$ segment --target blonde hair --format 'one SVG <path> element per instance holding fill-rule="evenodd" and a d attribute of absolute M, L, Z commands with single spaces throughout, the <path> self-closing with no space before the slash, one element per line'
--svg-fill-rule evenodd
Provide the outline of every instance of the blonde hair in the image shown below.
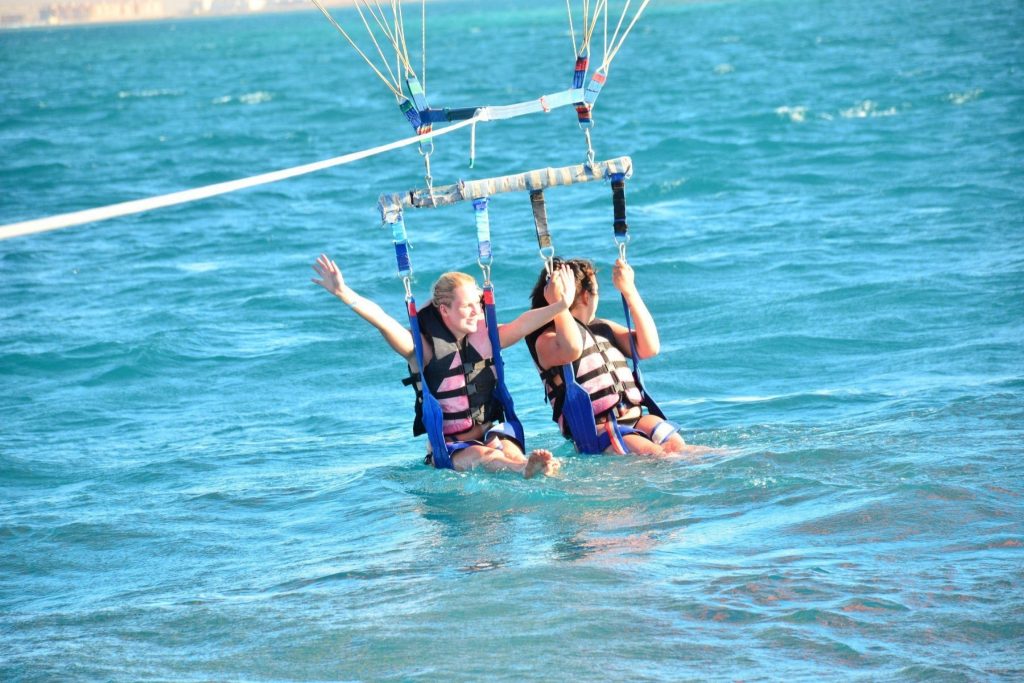
<path fill-rule="evenodd" d="M 458 272 L 446 272 L 439 277 L 432 287 L 432 303 L 436 306 L 450 306 L 454 298 L 454 290 L 460 286 L 465 285 L 477 286 L 474 278 L 466 273 Z"/>

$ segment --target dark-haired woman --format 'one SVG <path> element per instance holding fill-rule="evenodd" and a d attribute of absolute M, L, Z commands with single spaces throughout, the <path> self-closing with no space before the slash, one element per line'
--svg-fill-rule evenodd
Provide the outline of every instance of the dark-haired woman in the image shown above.
<path fill-rule="evenodd" d="M 645 410 L 642 392 L 625 360 L 630 353 L 630 330 L 619 323 L 596 318 L 600 289 L 593 263 L 584 259 L 556 260 L 556 266 L 569 265 L 576 283 L 576 295 L 568 310 L 555 315 L 551 322 L 527 336 L 527 344 L 540 373 L 556 421 L 567 438 L 572 439 L 580 451 L 663 455 L 707 450 L 687 445 L 674 424 Z M 656 325 L 636 287 L 633 270 L 624 260 L 615 261 L 612 276 L 613 285 L 624 297 L 635 325 L 634 339 L 639 359 L 658 355 L 660 343 Z M 531 295 L 533 309 L 553 304 L 546 271 L 542 271 Z M 567 383 L 582 387 L 567 391 Z"/>

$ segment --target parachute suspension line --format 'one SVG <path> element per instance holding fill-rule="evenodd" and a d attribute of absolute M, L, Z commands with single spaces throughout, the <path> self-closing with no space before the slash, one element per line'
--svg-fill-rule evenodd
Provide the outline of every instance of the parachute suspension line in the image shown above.
<path fill-rule="evenodd" d="M 426 36 L 426 0 L 421 0 L 421 64 L 422 86 L 426 91 L 427 79 L 426 56 L 427 49 Z M 473 129 L 475 134 L 475 125 Z"/>
<path fill-rule="evenodd" d="M 401 99 L 403 97 L 400 87 L 396 87 L 377 67 L 369 57 L 361 50 L 357 44 L 333 17 L 324 5 L 318 0 L 311 0 L 314 4 L 324 15 L 335 28 L 348 42 L 392 92 L 397 97 Z M 387 67 L 389 71 L 391 67 Z"/>
<path fill-rule="evenodd" d="M 608 53 L 608 17 L 607 6 L 603 18 L 603 38 L 602 63 Z"/>
<path fill-rule="evenodd" d="M 571 5 L 571 0 L 566 0 L 566 5 L 571 39 L 573 46 L 573 51 L 574 55 L 579 55 L 579 49 L 577 46 L 573 21 L 573 15 Z"/>
<path fill-rule="evenodd" d="M 616 44 L 616 39 L 619 29 L 618 25 L 613 35 L 611 53 L 607 55 L 602 66 L 607 71 L 611 62 L 617 54 L 631 31 L 651 0 L 643 0 L 622 36 Z M 620 17 L 619 25 L 621 26 L 622 21 L 626 15 L 626 9 L 628 9 L 629 2 L 627 1 L 626 8 L 624 9 L 622 17 Z"/>
<path fill-rule="evenodd" d="M 598 0 L 593 13 L 590 23 L 587 25 L 584 40 L 584 47 L 589 53 L 590 44 L 592 41 L 592 37 L 598 22 L 602 16 L 607 17 L 607 0 Z"/>
<path fill-rule="evenodd" d="M 603 16 L 607 25 L 608 0 L 597 0 L 592 12 L 590 8 L 590 0 L 584 0 L 582 8 L 581 35 L 581 41 L 577 43 L 571 0 L 566 0 L 568 19 L 571 39 L 575 56 L 589 56 L 592 37 L 599 21 Z"/>
<path fill-rule="evenodd" d="M 602 66 L 606 66 L 610 60 L 609 56 L 614 49 L 618 35 L 629 9 L 632 0 L 626 0 L 625 4 L 619 18 L 612 36 L 611 43 L 612 47 L 610 51 L 607 51 L 603 60 Z"/>
<path fill-rule="evenodd" d="M 395 42 L 395 48 L 399 55 L 399 59 L 403 61 L 406 66 L 406 76 L 415 75 L 415 71 L 412 65 L 412 61 L 407 46 L 403 13 L 401 3 L 394 0 L 392 0 L 392 8 L 395 24 L 394 32 Z"/>
<path fill-rule="evenodd" d="M 385 57 L 377 39 L 376 33 L 371 27 L 363 11 L 364 5 L 390 43 L 396 54 L 396 63 L 402 61 L 403 56 L 396 34 L 388 27 L 384 11 L 377 1 L 376 6 L 380 14 L 379 16 L 367 2 L 363 1 L 355 3 L 356 8 L 371 39 L 382 61 L 385 65 L 399 90 L 401 90 L 401 81 L 390 68 L 387 57 Z M 411 69 L 406 59 L 404 63 L 407 69 Z"/>

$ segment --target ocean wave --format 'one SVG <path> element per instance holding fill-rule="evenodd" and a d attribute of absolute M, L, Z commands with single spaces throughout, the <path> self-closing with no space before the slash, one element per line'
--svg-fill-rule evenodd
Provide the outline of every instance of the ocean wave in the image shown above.
<path fill-rule="evenodd" d="M 184 94 L 184 90 L 172 89 L 145 89 L 143 90 L 122 90 L 117 93 L 118 99 L 147 98 L 166 97 L 175 97 Z"/>
<path fill-rule="evenodd" d="M 783 106 L 775 109 L 775 113 L 781 118 L 788 118 L 791 122 L 798 123 L 804 123 L 806 120 L 808 107 L 800 106 L 791 107 L 787 106 Z"/>
<path fill-rule="evenodd" d="M 839 111 L 840 117 L 851 119 L 885 117 L 896 116 L 901 112 L 894 106 L 886 108 L 879 108 L 879 104 L 872 100 L 863 100 L 863 101 L 851 107 Z"/>
<path fill-rule="evenodd" d="M 273 101 L 274 97 L 270 92 L 264 91 L 257 91 L 236 96 L 228 95 L 217 97 L 211 100 L 211 104 L 218 105 L 228 104 L 235 102 L 245 105 L 255 105 Z"/>
<path fill-rule="evenodd" d="M 980 87 L 972 90 L 964 92 L 950 92 L 945 99 L 955 105 L 962 105 L 978 99 L 980 98 L 984 91 Z"/>

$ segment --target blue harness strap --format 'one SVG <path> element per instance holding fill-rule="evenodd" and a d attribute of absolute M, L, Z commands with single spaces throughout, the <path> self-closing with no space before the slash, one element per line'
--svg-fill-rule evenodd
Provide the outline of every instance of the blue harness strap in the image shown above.
<path fill-rule="evenodd" d="M 525 450 L 525 439 L 523 427 L 516 415 L 513 400 L 505 383 L 504 365 L 501 350 L 493 287 L 490 281 L 490 270 L 493 260 L 487 197 L 483 197 L 473 201 L 474 214 L 477 231 L 478 251 L 478 262 L 484 273 L 483 298 L 485 317 L 491 348 L 497 382 L 494 391 L 495 396 L 503 406 L 505 422 L 511 426 L 521 447 Z"/>
<path fill-rule="evenodd" d="M 420 331 L 415 300 L 410 298 L 408 305 L 408 312 L 417 361 L 423 378 L 420 383 L 422 396 L 422 420 L 428 436 L 428 440 L 431 447 L 433 464 L 435 468 L 444 469 L 454 469 L 451 457 L 454 452 L 461 448 L 446 442 L 443 433 L 443 418 L 441 406 L 430 390 L 423 373 L 424 366 L 422 336 Z"/>
<path fill-rule="evenodd" d="M 401 210 L 385 215 L 385 221 L 391 228 L 397 263 L 397 269 L 405 284 L 407 309 L 417 362 L 423 379 L 420 384 L 422 389 L 422 420 L 431 447 L 433 463 L 436 468 L 453 469 L 451 454 L 459 448 L 452 448 L 446 443 L 443 432 L 443 416 L 440 404 L 431 393 L 424 374 L 423 346 L 415 301 L 410 288 L 412 270 L 408 239 Z"/>
<path fill-rule="evenodd" d="M 629 240 L 628 229 L 626 218 L 625 185 L 625 173 L 615 173 L 610 175 L 613 198 L 613 214 L 614 218 L 613 227 L 616 242 L 619 246 L 621 259 L 625 260 L 625 247 Z M 622 296 L 625 324 L 629 332 L 630 349 L 632 361 L 632 372 L 636 385 L 643 398 L 643 404 L 647 407 L 648 412 L 666 420 L 664 413 L 646 390 L 640 368 L 640 361 L 633 332 L 631 316 L 626 299 Z"/>
<path fill-rule="evenodd" d="M 562 416 L 568 425 L 575 446 L 578 452 L 585 454 L 600 454 L 606 452 L 608 448 L 613 446 L 616 453 L 624 453 L 628 451 L 621 437 L 638 431 L 618 424 L 612 415 L 607 416 L 612 430 L 598 430 L 589 393 L 577 382 L 571 363 L 562 366 L 562 376 L 565 389 L 565 394 L 562 409 Z"/>
<path fill-rule="evenodd" d="M 636 344 L 632 328 L 631 316 L 624 296 L 622 300 L 626 325 L 629 330 L 630 348 L 632 360 L 632 372 L 636 386 L 641 393 L 643 401 L 643 405 L 647 408 L 649 413 L 657 416 L 663 419 L 667 419 L 664 413 L 650 394 L 646 391 L 640 366 L 640 360 L 636 348 Z"/>
<path fill-rule="evenodd" d="M 495 396 L 503 406 L 505 422 L 512 427 L 521 446 L 525 449 L 525 437 L 522 425 L 515 413 L 514 402 L 505 383 L 504 365 L 502 355 L 492 285 L 484 285 L 484 301 L 485 317 L 492 350 L 494 366 L 497 382 L 494 391 Z"/>

